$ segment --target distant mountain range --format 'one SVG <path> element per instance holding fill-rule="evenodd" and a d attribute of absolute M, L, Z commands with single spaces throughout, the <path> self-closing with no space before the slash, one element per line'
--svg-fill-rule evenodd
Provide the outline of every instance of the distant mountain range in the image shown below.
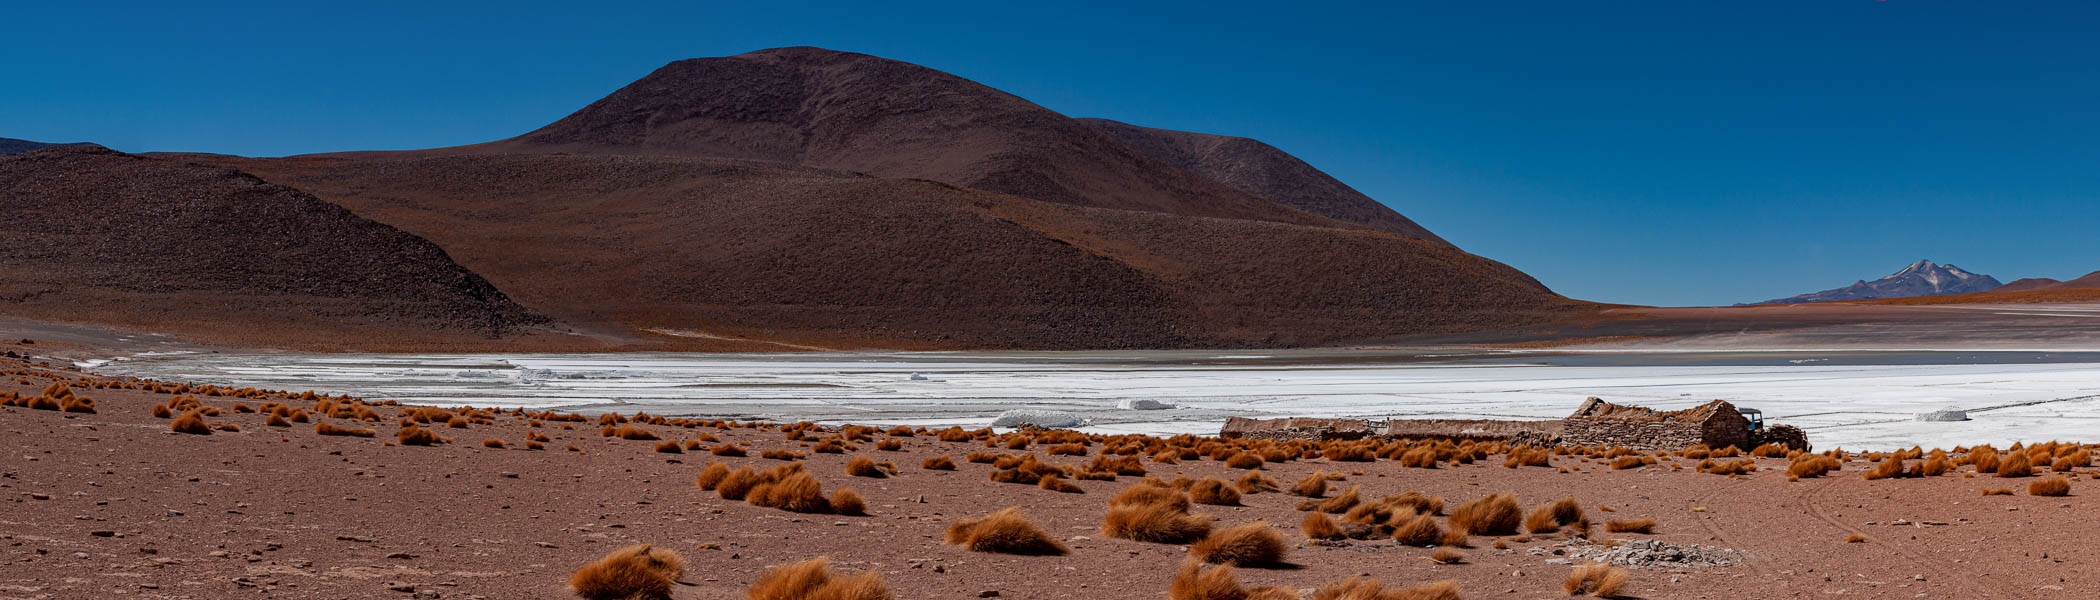
<path fill-rule="evenodd" d="M 51 143 L 9 138 L 0 138 L 0 155 L 7 155 L 23 153 L 53 147 L 101 147 L 96 144 L 83 142 L 69 143 Z"/>
<path fill-rule="evenodd" d="M 2008 292 L 2050 290 L 2091 289 L 2100 289 L 2100 271 L 2096 271 L 2072 280 L 2064 281 L 2048 278 L 2026 278 L 2014 281 L 1989 291 L 1996 292 Z"/>
<path fill-rule="evenodd" d="M 2004 284 L 1989 275 L 1968 272 L 1953 265 L 1940 265 L 1928 260 L 1920 260 L 1895 273 L 1873 281 L 1859 281 L 1849 286 L 1749 304 L 1764 305 L 1949 295 L 1994 290 Z"/>

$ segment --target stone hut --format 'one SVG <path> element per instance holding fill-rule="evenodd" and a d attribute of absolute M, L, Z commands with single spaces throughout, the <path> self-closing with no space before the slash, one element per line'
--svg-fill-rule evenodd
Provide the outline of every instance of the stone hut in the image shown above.
<path fill-rule="evenodd" d="M 1592 445 L 1621 446 L 1643 450 L 1675 450 L 1702 443 L 1716 449 L 1732 445 L 1745 450 L 1753 447 L 1749 420 L 1726 401 L 1716 400 L 1693 408 L 1674 411 L 1659 411 L 1645 407 L 1618 405 L 1591 397 L 1563 422 L 1561 443 L 1567 445 Z"/>
<path fill-rule="evenodd" d="M 1237 417 L 1230 417 L 1220 431 L 1220 436 L 1228 438 L 1323 441 L 1341 439 L 1353 440 L 1367 437 L 1376 433 L 1370 421 L 1359 419 L 1302 418 L 1256 419 Z"/>
<path fill-rule="evenodd" d="M 1382 437 L 1389 439 L 1450 440 L 1455 442 L 1470 441 L 1500 441 L 1515 444 L 1549 447 L 1557 444 L 1561 439 L 1563 425 L 1561 421 L 1466 420 L 1456 419 L 1396 419 L 1387 422 Z"/>

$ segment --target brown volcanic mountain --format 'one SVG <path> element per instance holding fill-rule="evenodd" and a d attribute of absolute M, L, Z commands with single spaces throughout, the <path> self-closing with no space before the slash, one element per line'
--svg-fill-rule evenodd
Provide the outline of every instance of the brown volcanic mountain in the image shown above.
<path fill-rule="evenodd" d="M 1004 92 L 941 71 L 878 57 L 804 46 L 673 62 L 554 123 L 512 139 L 437 152 L 647 154 L 750 159 L 864 173 L 880 177 L 926 179 L 1057 203 L 1197 216 L 1251 219 L 1303 224 L 1334 224 L 1331 220 L 1264 199 L 1162 162 L 1078 121 Z"/>
<path fill-rule="evenodd" d="M 569 322 L 771 339 L 821 346 L 1069 348 L 1303 345 L 1510 326 L 1566 316 L 1580 307 L 1551 293 L 1522 273 L 1447 246 L 1356 227 L 1323 227 L 1070 206 L 924 181 L 873 178 L 785 165 L 689 157 L 580 155 L 474 155 L 354 160 L 325 158 L 221 159 L 431 238 L 525 304 Z"/>
<path fill-rule="evenodd" d="M 2096 271 L 2070 281 L 2063 281 L 2047 278 L 2027 278 L 2018 280 L 1990 290 L 1988 292 L 2007 292 L 2052 290 L 2100 289 L 2100 271 Z"/>
<path fill-rule="evenodd" d="M 1233 147 L 1247 164 L 1196 160 L 1185 169 L 1174 154 L 1140 149 L 1079 121 L 952 75 L 895 61 L 811 47 L 675 62 L 554 124 L 517 138 L 466 147 L 266 159 L 198 155 L 186 159 L 239 168 L 429 239 L 526 306 L 581 329 L 707 338 L 748 338 L 822 347 L 1051 349 L 1316 345 L 1524 326 L 1588 313 L 1594 307 L 1560 297 L 1521 272 L 1460 250 L 1274 149 Z"/>
<path fill-rule="evenodd" d="M 1284 151 L 1254 139 L 1141 127 L 1111 120 L 1086 118 L 1079 120 L 1150 156 L 1263 199 L 1346 222 L 1359 224 L 1399 235 L 1442 243 L 1449 243 L 1399 213 Z"/>
<path fill-rule="evenodd" d="M 477 275 L 453 263 L 438 246 L 394 228 L 361 218 L 341 207 L 234 170 L 124 154 L 96 147 L 63 147 L 0 157 L 0 247 L 0 314 L 41 319 L 105 323 L 195 333 L 222 340 L 240 338 L 223 324 L 283 328 L 283 337 L 314 338 L 299 332 L 392 330 L 497 336 L 545 320 L 513 303 Z"/>

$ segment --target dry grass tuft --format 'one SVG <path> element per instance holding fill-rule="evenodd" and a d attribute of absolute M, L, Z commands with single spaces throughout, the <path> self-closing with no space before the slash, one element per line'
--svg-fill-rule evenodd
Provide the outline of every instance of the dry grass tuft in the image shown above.
<path fill-rule="evenodd" d="M 1846 540 L 1847 543 L 1862 543 L 1866 541 L 1866 536 L 1855 533 L 1848 536 Z"/>
<path fill-rule="evenodd" d="M 770 568 L 747 588 L 746 597 L 750 600 L 890 600 L 894 597 L 877 573 L 871 571 L 835 578 L 827 574 L 828 558 L 820 557 L 811 560 Z"/>
<path fill-rule="evenodd" d="M 956 470 L 956 464 L 947 456 L 943 455 L 933 457 L 926 459 L 922 462 L 922 468 L 928 470 L 945 470 L 952 471 Z"/>
<path fill-rule="evenodd" d="M 1536 507 L 1527 517 L 1524 522 L 1524 530 L 1533 533 L 1549 533 L 1558 531 L 1563 526 L 1571 525 L 1583 520 L 1585 516 L 1578 502 L 1572 497 L 1567 497 L 1552 503 Z"/>
<path fill-rule="evenodd" d="M 1085 489 L 1081 487 L 1053 474 L 1043 476 L 1038 483 L 1038 487 L 1042 489 L 1063 493 L 1085 493 Z"/>
<path fill-rule="evenodd" d="M 1615 533 L 1629 533 L 1652 534 L 1657 523 L 1652 517 L 1634 520 L 1612 520 L 1606 523 L 1605 531 Z"/>
<path fill-rule="evenodd" d="M 751 504 L 802 513 L 824 513 L 830 510 L 830 501 L 823 495 L 821 483 L 813 476 L 806 472 L 797 471 L 761 488 L 755 488 L 746 499 Z"/>
<path fill-rule="evenodd" d="M 338 426 L 327 422 L 317 422 L 314 430 L 318 435 L 331 436 L 345 436 L 370 438 L 376 436 L 377 431 L 367 428 L 354 428 Z"/>
<path fill-rule="evenodd" d="M 1564 592 L 1571 596 L 1588 595 L 1605 598 L 1615 598 L 1622 597 L 1624 587 L 1630 577 L 1625 570 L 1602 564 L 1593 564 L 1576 568 L 1563 583 Z"/>
<path fill-rule="evenodd" d="M 961 545 L 972 551 L 980 552 L 1025 555 L 1065 555 L 1070 551 L 1032 521 L 1017 507 L 1010 507 L 987 516 L 973 519 L 959 519 L 951 523 L 945 534 L 945 543 Z"/>
<path fill-rule="evenodd" d="M 1101 532 L 1111 537 L 1154 543 L 1183 544 L 1194 542 L 1208 536 L 1211 530 L 1211 519 L 1207 516 L 1189 514 L 1173 503 L 1153 503 L 1155 504 L 1111 505 L 1103 521 Z"/>
<path fill-rule="evenodd" d="M 675 441 L 663 441 L 654 445 L 653 450 L 658 453 L 682 454 L 683 450 L 682 445 Z"/>
<path fill-rule="evenodd" d="M 1393 536 L 1397 544 L 1404 546 L 1421 547 L 1435 546 L 1443 543 L 1446 533 L 1434 517 L 1423 513 L 1408 519 L 1395 530 Z"/>
<path fill-rule="evenodd" d="M 670 600 L 673 587 L 684 574 L 685 562 L 676 552 L 647 545 L 638 545 L 617 550 L 598 560 L 582 567 L 573 573 L 569 580 L 570 591 L 579 597 L 588 600 Z"/>
<path fill-rule="evenodd" d="M 875 478 L 884 478 L 888 476 L 875 461 L 864 456 L 856 455 L 849 460 L 845 468 L 846 472 L 851 476 Z"/>
<path fill-rule="evenodd" d="M 2055 476 L 2032 482 L 2029 486 L 2028 491 L 2030 495 L 2055 497 L 2068 496 L 2070 491 L 2070 481 L 2062 476 Z"/>
<path fill-rule="evenodd" d="M 747 451 L 743 448 L 733 443 L 726 443 L 715 446 L 708 451 L 714 456 L 735 457 L 740 457 L 747 456 Z"/>
<path fill-rule="evenodd" d="M 1309 539 L 1338 540 L 1345 536 L 1338 524 L 1324 513 L 1309 511 L 1301 523 L 1301 532 Z"/>
<path fill-rule="evenodd" d="M 1353 577 L 1345 581 L 1326 585 L 1316 589 L 1311 597 L 1312 600 L 1460 600 L 1462 596 L 1456 580 L 1446 580 L 1399 589 L 1386 589 L 1377 579 Z"/>
<path fill-rule="evenodd" d="M 1241 506 L 1241 498 L 1238 491 L 1224 481 L 1210 478 L 1206 478 L 1192 483 L 1188 491 L 1189 496 L 1193 502 L 1200 504 L 1224 506 Z"/>
<path fill-rule="evenodd" d="M 2014 495 L 2013 490 L 2006 488 L 2000 488 L 1996 489 L 1984 489 L 1981 495 L 1986 496 L 1993 496 L 2002 495 L 2007 496 Z"/>
<path fill-rule="evenodd" d="M 833 493 L 829 501 L 831 512 L 838 515 L 857 516 L 863 516 L 867 515 L 865 501 L 857 491 L 849 488 L 841 488 Z"/>
<path fill-rule="evenodd" d="M 1271 493 L 1281 491 L 1278 482 L 1267 477 L 1260 470 L 1253 470 L 1247 472 L 1234 482 L 1234 488 L 1242 494 L 1255 494 L 1267 492 Z"/>
<path fill-rule="evenodd" d="M 210 425 L 205 422 L 200 412 L 194 408 L 183 413 L 172 421 L 170 425 L 170 430 L 179 433 L 202 435 L 210 435 L 212 431 Z"/>
<path fill-rule="evenodd" d="M 1447 565 L 1454 564 L 1462 564 L 1465 557 L 1463 553 L 1449 548 L 1440 548 L 1431 554 L 1430 559 L 1434 562 Z"/>
<path fill-rule="evenodd" d="M 2006 478 L 2027 477 L 2034 474 L 2033 465 L 2025 452 L 2010 452 L 1997 463 L 1996 477 Z"/>
<path fill-rule="evenodd" d="M 433 431 L 410 423 L 402 428 L 397 434 L 397 441 L 403 446 L 429 446 L 438 444 L 449 443 L 450 439 L 440 435 Z"/>
<path fill-rule="evenodd" d="M 482 445 L 487 448 L 498 449 L 502 449 L 505 447 L 505 443 L 501 439 L 491 438 L 483 441 Z"/>
<path fill-rule="evenodd" d="M 1507 535 L 1517 533 L 1523 513 L 1513 494 L 1502 493 L 1479 498 L 1461 505 L 1454 510 L 1449 518 L 1452 528 L 1474 535 Z"/>
<path fill-rule="evenodd" d="M 1190 547 L 1191 554 L 1208 563 L 1245 567 L 1277 565 L 1283 563 L 1286 547 L 1283 537 L 1265 522 L 1258 522 L 1228 528 L 1214 532 Z"/>
<path fill-rule="evenodd" d="M 1324 472 L 1316 471 L 1294 485 L 1288 492 L 1292 495 L 1313 498 L 1318 498 L 1325 495 L 1328 485 L 1328 478 Z"/>
<path fill-rule="evenodd" d="M 727 466 L 717 462 L 710 461 L 696 477 L 695 483 L 698 488 L 705 491 L 713 491 L 731 472 Z"/>

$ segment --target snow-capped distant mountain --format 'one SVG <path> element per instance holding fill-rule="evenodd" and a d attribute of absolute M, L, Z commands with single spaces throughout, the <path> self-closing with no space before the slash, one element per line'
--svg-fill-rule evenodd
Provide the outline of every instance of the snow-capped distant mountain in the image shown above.
<path fill-rule="evenodd" d="M 1873 281 L 1860 281 L 1845 287 L 1754 303 L 1758 305 L 1947 295 L 1985 291 L 2002 285 L 2000 281 L 1988 275 L 1968 272 L 1953 265 L 1938 265 L 1929 260 L 1921 260 L 1895 273 Z"/>

